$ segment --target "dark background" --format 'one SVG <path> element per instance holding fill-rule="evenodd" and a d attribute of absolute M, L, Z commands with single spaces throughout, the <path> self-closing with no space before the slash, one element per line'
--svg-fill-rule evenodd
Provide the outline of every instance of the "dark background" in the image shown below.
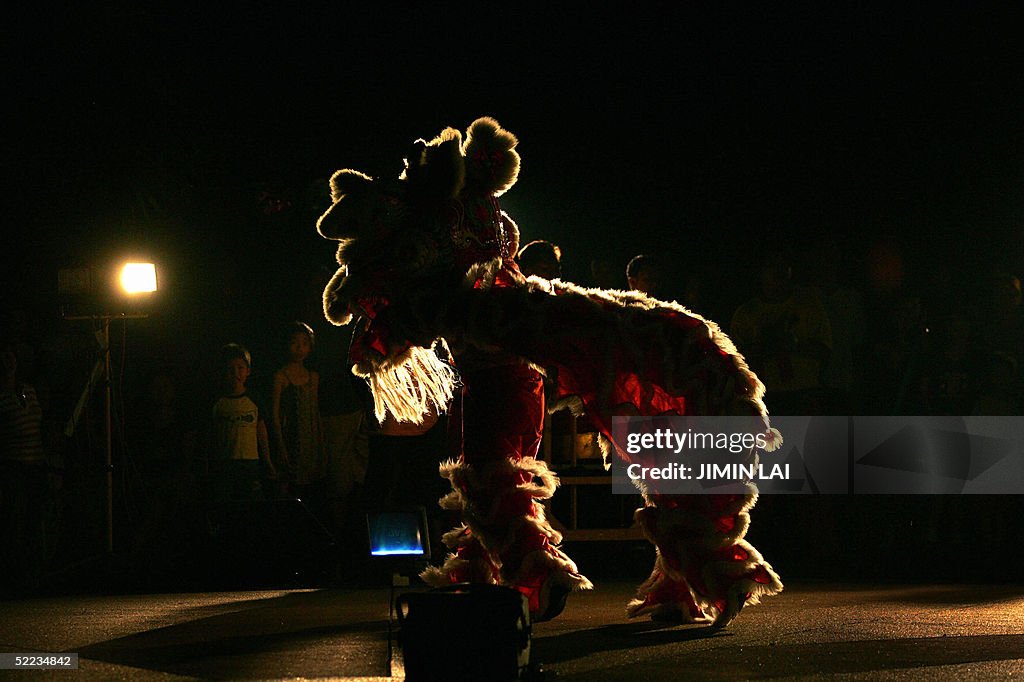
<path fill-rule="evenodd" d="M 301 257 L 330 262 L 331 247 L 316 240 L 311 223 L 326 201 L 325 178 L 338 167 L 357 167 L 373 174 L 397 174 L 405 144 L 449 125 L 463 128 L 478 115 L 492 115 L 520 137 L 524 171 L 504 202 L 528 238 L 549 238 L 564 247 L 568 278 L 584 280 L 593 256 L 621 263 L 634 253 L 659 250 L 741 274 L 742 259 L 765 242 L 792 245 L 829 230 L 857 242 L 881 234 L 895 234 L 924 269 L 989 266 L 1019 269 L 1021 262 L 1021 12 L 966 3 L 958 7 L 789 4 L 781 10 L 730 3 L 715 10 L 640 3 L 619 4 L 599 13 L 584 7 L 482 5 L 462 14 L 387 2 L 352 8 L 287 10 L 246 3 L 200 9 L 180 4 L 146 8 L 129 3 L 88 4 L 9 19 L 5 27 L 7 216 L 16 280 L 32 293 L 53 287 L 52 267 L 131 243 L 145 246 L 177 277 L 202 278 L 225 262 L 247 268 L 264 258 L 284 264 Z"/>

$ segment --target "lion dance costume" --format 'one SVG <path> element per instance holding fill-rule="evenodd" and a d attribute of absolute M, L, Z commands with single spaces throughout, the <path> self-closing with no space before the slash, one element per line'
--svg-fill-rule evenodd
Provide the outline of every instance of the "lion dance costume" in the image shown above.
<path fill-rule="evenodd" d="M 516 138 L 490 118 L 480 118 L 462 135 L 451 127 L 429 142 L 419 140 L 408 150 L 403 173 L 396 179 L 373 178 L 352 169 L 335 172 L 330 181 L 333 204 L 317 222 L 320 235 L 338 241 L 338 271 L 324 291 L 324 314 L 336 325 L 357 317 L 357 330 L 350 352 L 354 372 L 369 381 L 377 417 L 416 422 L 431 412 L 448 410 L 453 459 L 440 468 L 453 487 L 440 505 L 460 512 L 464 523 L 443 537 L 452 552 L 442 566 L 428 569 L 422 576 L 430 585 L 475 582 L 510 585 L 527 596 L 535 621 L 558 615 L 570 591 L 593 587 L 559 546 L 561 535 L 546 521 L 541 501 L 553 495 L 558 479 L 537 456 L 546 401 L 580 407 L 610 437 L 612 415 L 752 415 L 768 430 L 763 387 L 719 327 L 677 305 L 630 292 L 585 289 L 566 282 L 523 277 L 513 259 L 519 232 L 496 200 L 515 183 L 519 169 Z M 635 518 L 658 552 L 654 570 L 627 608 L 628 613 L 684 621 L 712 619 L 723 627 L 746 605 L 783 589 L 779 577 L 744 538 L 757 491 L 752 485 L 734 495 L 671 495 L 644 488 L 645 505 Z"/>

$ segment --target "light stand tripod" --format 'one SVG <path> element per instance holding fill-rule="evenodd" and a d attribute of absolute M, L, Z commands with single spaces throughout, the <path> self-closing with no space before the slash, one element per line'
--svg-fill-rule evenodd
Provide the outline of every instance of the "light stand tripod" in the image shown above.
<path fill-rule="evenodd" d="M 102 355 L 97 361 L 69 420 L 64 431 L 65 436 L 71 437 L 77 429 L 82 414 L 97 383 L 102 383 L 104 394 L 104 461 L 105 483 L 105 546 L 107 554 L 113 554 L 114 529 L 113 516 L 113 487 L 114 483 L 112 409 L 112 383 L 109 323 L 114 319 L 141 319 L 149 316 L 142 313 L 122 313 L 111 315 L 64 315 L 65 320 L 90 320 L 99 321 L 103 324 L 97 337 Z"/>

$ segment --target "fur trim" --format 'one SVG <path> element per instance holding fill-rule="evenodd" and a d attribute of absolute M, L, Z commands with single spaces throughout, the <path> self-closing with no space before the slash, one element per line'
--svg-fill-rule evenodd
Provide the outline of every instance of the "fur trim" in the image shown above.
<path fill-rule="evenodd" d="M 714 507 L 710 504 L 718 496 L 706 495 L 695 495 L 686 497 L 690 502 L 697 503 L 683 508 L 671 509 L 666 507 L 648 506 L 636 510 L 634 518 L 646 538 L 660 548 L 673 550 L 676 556 L 686 556 L 691 548 L 697 547 L 710 551 L 733 545 L 742 540 L 749 529 L 750 519 L 749 513 L 758 498 L 756 491 L 748 489 L 748 493 L 723 507 Z M 716 525 L 717 518 L 733 516 L 737 522 L 727 533 Z"/>
<path fill-rule="evenodd" d="M 419 574 L 424 581 L 435 588 L 462 582 L 472 582 L 486 584 L 498 584 L 500 576 L 500 566 L 488 552 L 483 548 L 467 526 L 463 525 L 450 531 L 443 536 L 444 543 L 453 551 L 440 567 L 429 567 Z"/>
<path fill-rule="evenodd" d="M 541 459 L 525 458 L 517 461 L 503 460 L 483 465 L 448 460 L 439 466 L 440 474 L 451 482 L 453 491 L 440 500 L 442 508 L 461 511 L 464 524 L 443 535 L 444 544 L 455 551 L 441 567 L 428 569 L 421 575 L 430 585 L 446 585 L 467 575 L 486 575 L 487 565 L 499 571 L 501 583 L 513 586 L 536 586 L 537 576 L 543 576 L 539 596 L 541 613 L 546 610 L 552 588 L 556 586 L 572 591 L 592 588 L 592 582 L 580 574 L 571 559 L 557 548 L 563 537 L 547 521 L 543 508 L 537 501 L 551 497 L 558 486 L 558 478 Z M 523 538 L 544 537 L 544 548 L 517 557 L 516 550 Z M 508 516 L 508 508 L 521 508 L 521 502 L 509 504 L 516 495 L 530 498 L 529 515 Z M 528 474 L 528 481 L 517 485 L 509 482 L 519 479 L 518 474 Z M 489 558 L 474 562 L 481 553 Z"/>
<path fill-rule="evenodd" d="M 318 233 L 328 239 L 339 239 L 357 236 L 369 226 L 375 224 L 374 215 L 385 212 L 382 208 L 386 202 L 384 196 L 374 190 L 372 177 L 359 171 L 348 169 L 342 169 L 334 173 L 330 181 L 332 204 L 317 222 Z"/>
<path fill-rule="evenodd" d="M 531 457 L 525 457 L 520 460 L 512 463 L 515 470 L 531 474 L 538 483 L 521 486 L 521 488 L 529 491 L 532 496 L 538 499 L 548 499 L 552 497 L 559 485 L 559 481 L 555 472 L 551 471 L 545 461 Z"/>
<path fill-rule="evenodd" d="M 716 511 L 717 515 L 734 514 L 738 522 L 729 533 L 724 533 L 715 527 L 712 518 L 702 514 L 700 509 L 674 509 L 646 507 L 636 511 L 635 518 L 645 536 L 656 546 L 658 553 L 651 577 L 638 588 L 637 596 L 626 608 L 631 617 L 649 612 L 658 602 L 654 593 L 664 586 L 664 580 L 671 580 L 687 587 L 695 603 L 706 613 L 720 616 L 719 599 L 733 605 L 740 597 L 750 594 L 745 603 L 751 605 L 758 603 L 761 597 L 777 594 L 784 589 L 780 577 L 756 549 L 743 538 L 749 526 L 749 510 L 757 499 L 752 494 Z M 734 545 L 747 556 L 741 561 L 715 558 L 714 552 Z M 695 568 L 694 561 L 699 569 L 704 592 L 699 592 L 687 583 L 685 572 Z M 769 583 L 758 582 L 749 576 L 763 572 Z M 735 613 L 726 615 L 727 621 L 735 617 Z"/>
<path fill-rule="evenodd" d="M 462 286 L 483 290 L 490 289 L 493 285 L 498 273 L 502 270 L 503 264 L 503 260 L 499 257 L 486 261 L 477 263 L 471 266 L 463 278 Z"/>
<path fill-rule="evenodd" d="M 633 618 L 648 612 L 653 605 L 649 603 L 647 596 L 654 591 L 664 579 L 665 574 L 661 567 L 661 557 L 659 552 L 656 556 L 654 568 L 648 578 L 638 586 L 636 596 L 627 604 L 626 611 L 628 617 Z"/>
<path fill-rule="evenodd" d="M 529 291 L 536 292 L 540 292 L 554 295 L 555 291 L 553 282 L 556 280 L 548 280 L 537 275 L 532 275 L 527 278 L 527 286 Z"/>
<path fill-rule="evenodd" d="M 559 485 L 557 475 L 548 468 L 545 462 L 531 457 L 516 461 L 502 460 L 485 466 L 468 464 L 450 460 L 440 465 L 439 470 L 442 477 L 450 481 L 453 490 L 439 501 L 441 508 L 460 511 L 475 538 L 490 551 L 499 553 L 512 545 L 522 533 L 541 534 L 554 544 L 561 543 L 561 534 L 552 527 L 546 519 L 544 508 L 534 501 L 532 515 L 527 517 L 508 518 L 505 511 L 512 496 L 525 495 L 534 500 L 550 499 Z M 529 474 L 529 481 L 516 485 L 507 484 L 519 473 Z"/>
<path fill-rule="evenodd" d="M 653 620 L 665 620 L 677 623 L 697 623 L 706 622 L 710 619 L 694 598 L 693 591 L 685 580 L 671 578 L 666 569 L 661 552 L 656 555 L 655 563 L 650 576 L 638 587 L 635 597 L 627 603 L 626 610 L 627 617 L 634 618 L 648 613 Z M 671 596 L 674 600 L 665 600 Z"/>
<path fill-rule="evenodd" d="M 400 180 L 408 181 L 411 202 L 428 205 L 444 200 L 452 199 L 459 195 L 464 187 L 466 170 L 462 152 L 462 135 L 457 129 L 446 128 L 439 135 L 429 142 L 419 139 L 411 147 L 405 158 L 405 168 L 400 176 Z"/>
<path fill-rule="evenodd" d="M 701 576 L 709 593 L 703 594 L 693 589 L 678 572 L 671 570 L 659 549 L 651 576 L 638 587 L 636 596 L 627 604 L 626 611 L 630 618 L 646 614 L 656 617 L 660 611 L 674 608 L 684 613 L 690 610 L 690 604 L 662 601 L 664 595 L 658 595 L 671 583 L 675 583 L 675 589 L 685 589 L 696 608 L 703 613 L 717 618 L 722 615 L 716 602 L 720 600 L 725 601 L 728 609 L 730 601 L 736 603 L 740 598 L 749 594 L 745 601 L 745 605 L 755 605 L 764 597 L 777 594 L 783 590 L 783 584 L 775 571 L 749 543 L 741 540 L 738 544 L 750 557 L 744 562 L 710 561 L 704 567 Z M 763 569 L 769 578 L 769 584 L 758 582 L 745 576 L 756 569 Z"/>
<path fill-rule="evenodd" d="M 566 554 L 556 547 L 549 547 L 547 551 L 538 550 L 530 553 L 523 559 L 517 576 L 508 576 L 504 579 L 508 582 L 515 582 L 516 577 L 520 576 L 524 577 L 538 571 L 547 569 L 556 571 L 561 574 L 561 584 L 575 591 L 593 589 L 593 583 L 585 577 L 579 574 L 576 564 Z"/>
<path fill-rule="evenodd" d="M 454 554 L 450 554 L 442 565 L 438 567 L 430 566 L 421 572 L 419 576 L 426 584 L 432 587 L 444 587 L 453 584 L 452 576 L 461 574 L 469 570 L 469 561 L 461 558 Z"/>
<path fill-rule="evenodd" d="M 327 320 L 338 327 L 349 323 L 352 318 L 347 299 L 342 292 L 347 278 L 346 268 L 340 268 L 333 276 L 325 288 L 323 294 L 323 310 Z"/>
<path fill-rule="evenodd" d="M 603 434 L 599 432 L 598 443 L 602 457 L 603 466 L 606 471 L 611 470 L 613 461 L 615 454 L 614 443 Z M 637 483 L 641 483 L 640 479 L 634 479 Z"/>
<path fill-rule="evenodd" d="M 387 359 L 373 367 L 353 367 L 353 373 L 367 379 L 373 394 L 375 416 L 381 424 L 388 412 L 399 422 L 422 423 L 427 414 L 433 413 L 438 414 L 445 412 L 453 397 L 458 384 L 458 375 L 452 367 L 440 360 L 433 351 L 415 345 L 394 362 Z"/>
<path fill-rule="evenodd" d="M 549 403 L 548 412 L 552 414 L 561 410 L 566 410 L 572 415 L 577 417 L 582 416 L 585 412 L 585 407 L 582 400 L 576 395 L 570 395 Z"/>
<path fill-rule="evenodd" d="M 519 141 L 513 134 L 501 128 L 497 121 L 488 117 L 482 117 L 473 122 L 468 128 L 463 150 L 467 166 L 466 173 L 467 183 L 472 185 L 476 191 L 500 196 L 513 186 L 517 178 L 520 165 L 520 156 L 513 150 Z"/>
<path fill-rule="evenodd" d="M 330 179 L 329 183 L 332 202 L 337 202 L 343 199 L 347 195 L 372 183 L 372 178 L 363 172 L 351 169 L 342 169 L 335 172 Z"/>
<path fill-rule="evenodd" d="M 520 232 L 518 226 L 515 222 L 505 211 L 501 211 L 501 215 L 502 227 L 504 231 L 506 239 L 509 245 L 509 255 L 511 256 L 519 252 Z"/>
<path fill-rule="evenodd" d="M 566 554 L 556 547 L 550 546 L 545 550 L 537 550 L 527 555 L 521 563 L 518 571 L 513 575 L 502 574 L 502 583 L 510 585 L 522 584 L 537 574 L 549 573 L 549 578 L 545 580 L 541 588 L 540 601 L 543 606 L 547 604 L 551 588 L 557 585 L 564 587 L 571 591 L 580 591 L 593 589 L 593 583 L 587 578 L 578 572 L 577 566 Z"/>
<path fill-rule="evenodd" d="M 745 562 L 719 561 L 707 562 L 701 574 L 711 595 L 720 595 L 725 598 L 730 597 L 729 593 L 750 594 L 746 601 L 746 605 L 754 605 L 759 603 L 762 597 L 770 596 L 780 593 L 784 587 L 779 576 L 756 549 L 745 540 L 741 540 L 735 544 L 749 554 Z M 744 575 L 757 568 L 763 568 L 771 581 L 767 584 L 757 582 Z M 710 598 L 695 593 L 698 602 L 707 610 L 719 614 L 718 610 Z"/>

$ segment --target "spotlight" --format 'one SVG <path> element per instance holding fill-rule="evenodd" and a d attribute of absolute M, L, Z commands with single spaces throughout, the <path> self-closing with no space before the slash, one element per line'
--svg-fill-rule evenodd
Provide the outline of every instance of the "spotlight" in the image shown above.
<path fill-rule="evenodd" d="M 129 262 L 122 265 L 120 276 L 121 289 L 128 294 L 151 293 L 157 290 L 156 266 L 152 263 Z"/>
<path fill-rule="evenodd" d="M 67 319 L 137 317 L 146 317 L 146 308 L 152 301 L 158 289 L 157 267 L 154 263 L 143 260 L 132 259 L 118 263 L 61 269 L 58 273 L 58 291 L 62 315 Z"/>

